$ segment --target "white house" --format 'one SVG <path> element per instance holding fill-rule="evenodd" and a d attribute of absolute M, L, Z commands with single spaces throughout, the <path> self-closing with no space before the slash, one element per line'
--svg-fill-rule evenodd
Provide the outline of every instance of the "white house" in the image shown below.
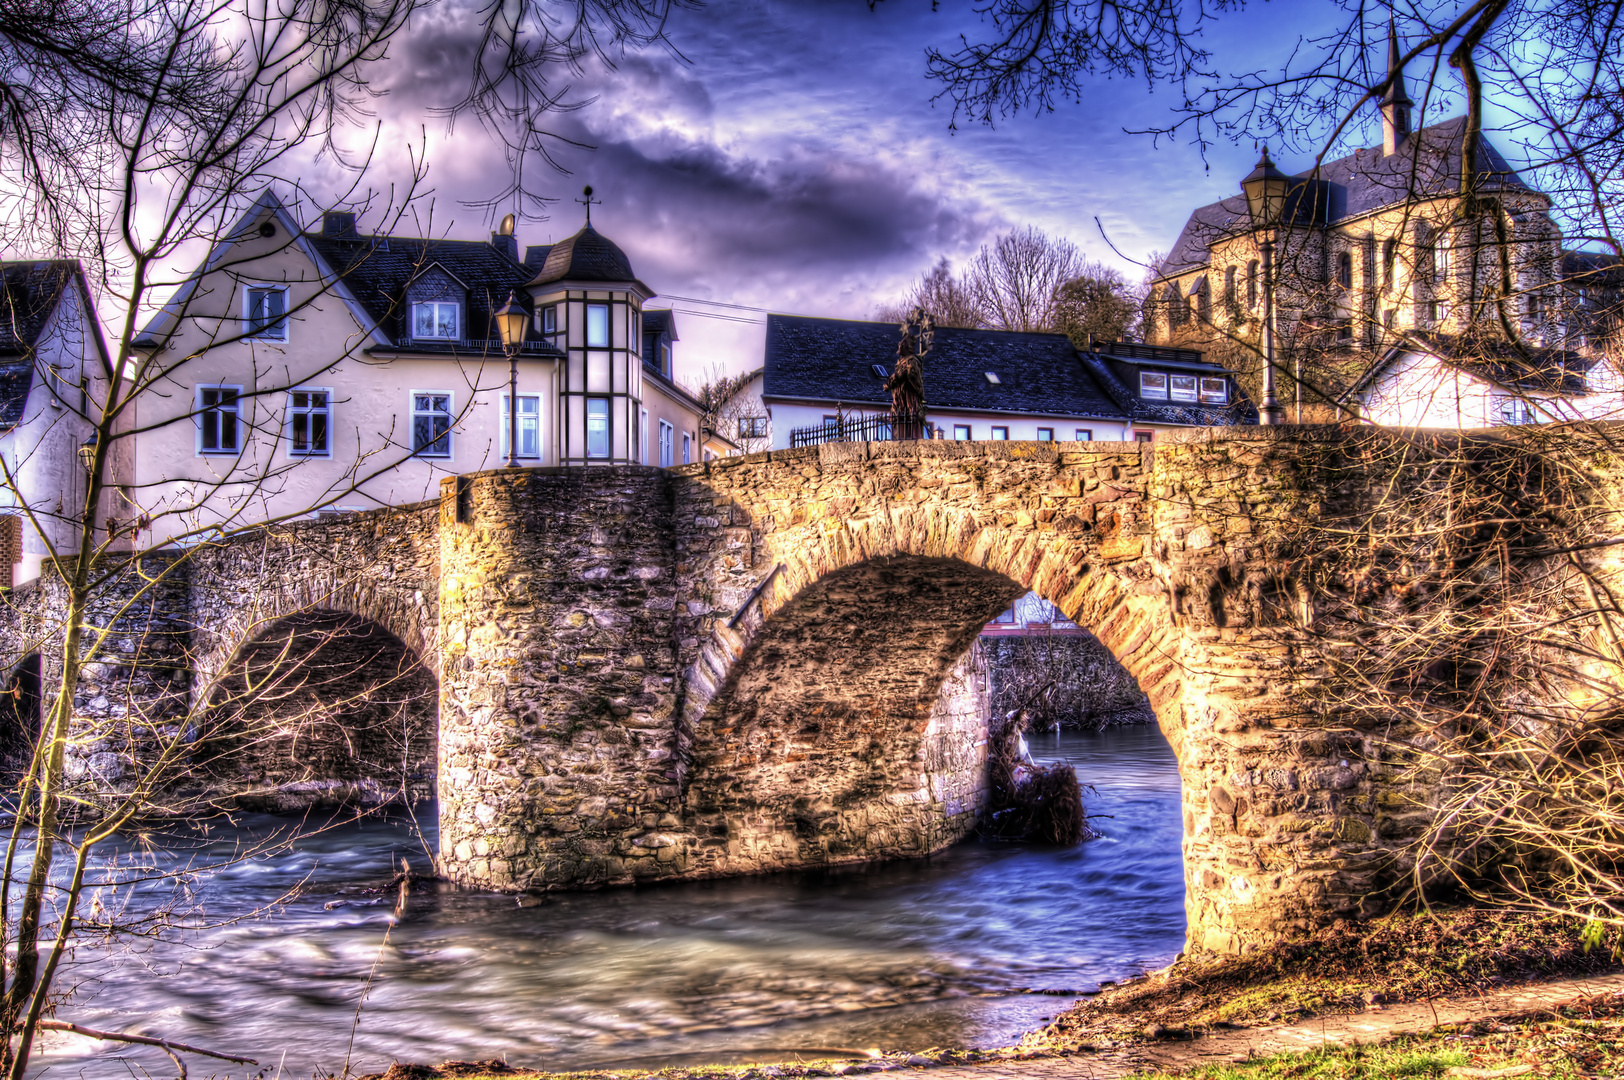
<path fill-rule="evenodd" d="M 441 478 L 506 465 L 510 426 L 518 430 L 513 456 L 519 465 L 679 464 L 700 458 L 700 406 L 671 373 L 669 357 L 647 364 L 644 305 L 654 292 L 637 278 L 621 249 L 589 225 L 557 244 L 520 249 L 510 224 L 484 242 L 361 233 L 352 213 L 328 212 L 316 230 L 306 231 L 269 191 L 251 207 L 136 341 L 155 377 L 137 401 L 136 491 L 153 540 L 189 541 L 219 528 L 317 513 L 397 505 L 437 497 Z M 500 340 L 497 315 L 511 301 L 526 319 L 523 340 L 516 346 L 517 410 L 510 422 L 510 363 Z"/>
<path fill-rule="evenodd" d="M 1556 349 L 1530 348 L 1526 355 L 1504 342 L 1479 343 L 1466 350 L 1455 337 L 1417 332 L 1403 334 L 1350 390 L 1346 400 L 1357 407 L 1361 418 L 1379 424 L 1405 428 L 1464 429 L 1584 419 L 1624 419 L 1624 398 L 1617 368 L 1604 359 Z"/>
<path fill-rule="evenodd" d="M 1199 351 L 1104 341 L 1080 351 L 1064 335 L 941 327 L 935 331 L 933 348 L 924 360 L 926 412 L 935 437 L 965 440 L 1153 440 L 1159 432 L 1195 427 L 1257 423 L 1257 413 L 1225 368 L 1205 361 Z M 893 369 L 899 332 L 894 323 L 848 321 L 773 314 L 769 316 L 760 396 L 775 449 L 836 439 L 888 437 L 883 415 L 891 406 L 883 384 Z M 852 415 L 870 417 L 867 423 L 851 423 Z"/>
<path fill-rule="evenodd" d="M 81 267 L 71 260 L 0 262 L 0 493 L 0 545 L 8 555 L 0 559 L 8 586 L 37 579 L 51 547 L 70 557 L 76 553 L 88 481 L 77 452 L 88 436 L 108 355 Z"/>

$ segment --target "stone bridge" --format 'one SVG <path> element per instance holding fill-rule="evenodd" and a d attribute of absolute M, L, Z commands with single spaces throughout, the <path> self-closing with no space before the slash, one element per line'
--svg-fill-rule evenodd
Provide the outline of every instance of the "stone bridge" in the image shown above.
<path fill-rule="evenodd" d="M 290 527 L 191 554 L 185 576 L 193 702 L 243 686 L 292 657 L 361 658 L 398 693 L 354 695 L 378 714 L 347 740 L 420 787 L 438 785 L 442 872 L 464 883 L 506 890 L 582 887 L 927 855 L 972 828 L 984 788 L 986 737 L 963 660 L 983 624 L 1030 588 L 1096 633 L 1144 688 L 1177 755 L 1183 784 L 1184 858 L 1190 945 L 1221 950 L 1248 949 L 1339 916 L 1370 912 L 1404 868 L 1403 847 L 1427 821 L 1398 790 L 1410 782 L 1362 734 L 1312 723 L 1285 668 L 1312 668 L 1311 605 L 1280 540 L 1288 523 L 1361 503 L 1382 480 L 1316 466 L 1344 435 L 1333 429 L 1213 429 L 1158 443 L 854 443 L 733 458 L 673 469 L 502 470 L 447 479 L 439 502 Z M 277 791 L 322 754 L 285 747 L 239 774 L 247 790 Z M 343 695 L 338 681 L 316 680 L 301 696 Z M 366 781 L 338 770 L 326 783 Z"/>

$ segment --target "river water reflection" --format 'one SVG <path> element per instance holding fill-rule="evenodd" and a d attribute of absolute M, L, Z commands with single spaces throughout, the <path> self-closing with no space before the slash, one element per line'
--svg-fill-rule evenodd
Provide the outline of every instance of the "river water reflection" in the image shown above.
<path fill-rule="evenodd" d="M 504 1055 L 515 1065 L 565 1069 L 604 1063 L 661 1065 L 673 1060 L 732 1060 L 749 1051 L 1002 1044 L 1062 1009 L 1072 998 L 1026 994 L 1033 989 L 1083 990 L 1168 962 L 1183 945 L 1179 783 L 1171 749 L 1154 727 L 1033 738 L 1034 756 L 1076 762 L 1105 838 L 1070 850 L 968 841 L 929 860 L 839 871 L 560 895 L 528 908 L 506 897 L 451 890 L 417 892 L 383 949 L 389 901 L 363 906 L 355 884 L 382 881 L 403 855 L 425 869 L 423 847 L 404 819 L 354 821 L 303 841 L 290 851 L 207 875 L 201 884 L 208 911 L 217 917 L 263 905 L 303 878 L 308 880 L 299 898 L 262 918 L 204 932 L 114 964 L 81 956 L 80 977 L 95 977 L 71 1011 L 83 1024 L 153 1034 L 252 1056 L 294 1078 L 343 1068 L 359 996 L 375 963 L 377 973 L 354 1036 L 351 1070 L 376 1072 L 394 1059 L 423 1062 Z M 116 1077 L 174 1071 L 161 1056 L 67 1036 L 35 1061 L 52 1074 Z M 225 846 L 288 823 L 252 818 L 211 840 Z M 208 1075 L 214 1063 L 195 1062 L 194 1075 Z M 160 857 L 198 859 L 168 849 Z"/>

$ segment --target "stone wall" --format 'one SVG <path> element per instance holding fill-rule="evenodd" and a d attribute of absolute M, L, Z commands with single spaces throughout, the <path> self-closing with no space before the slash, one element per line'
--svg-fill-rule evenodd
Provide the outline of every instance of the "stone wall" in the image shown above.
<path fill-rule="evenodd" d="M 989 674 L 990 707 L 997 716 L 1027 706 L 1030 730 L 1052 730 L 1055 726 L 1091 730 L 1123 724 L 1155 723 L 1155 712 L 1132 676 L 1095 636 L 1087 632 L 1037 632 L 982 636 L 981 641 Z"/>

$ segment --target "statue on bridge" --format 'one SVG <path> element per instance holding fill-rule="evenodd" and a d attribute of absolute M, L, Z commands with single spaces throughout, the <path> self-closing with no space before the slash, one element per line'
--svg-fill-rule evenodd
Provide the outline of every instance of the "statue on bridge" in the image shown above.
<path fill-rule="evenodd" d="M 893 439 L 901 441 L 926 437 L 925 407 L 923 377 L 923 360 L 933 346 L 934 330 L 932 318 L 922 307 L 915 307 L 900 328 L 901 338 L 897 347 L 898 358 L 893 373 L 884 383 L 884 388 L 892 393 L 893 401 L 891 418 Z"/>

